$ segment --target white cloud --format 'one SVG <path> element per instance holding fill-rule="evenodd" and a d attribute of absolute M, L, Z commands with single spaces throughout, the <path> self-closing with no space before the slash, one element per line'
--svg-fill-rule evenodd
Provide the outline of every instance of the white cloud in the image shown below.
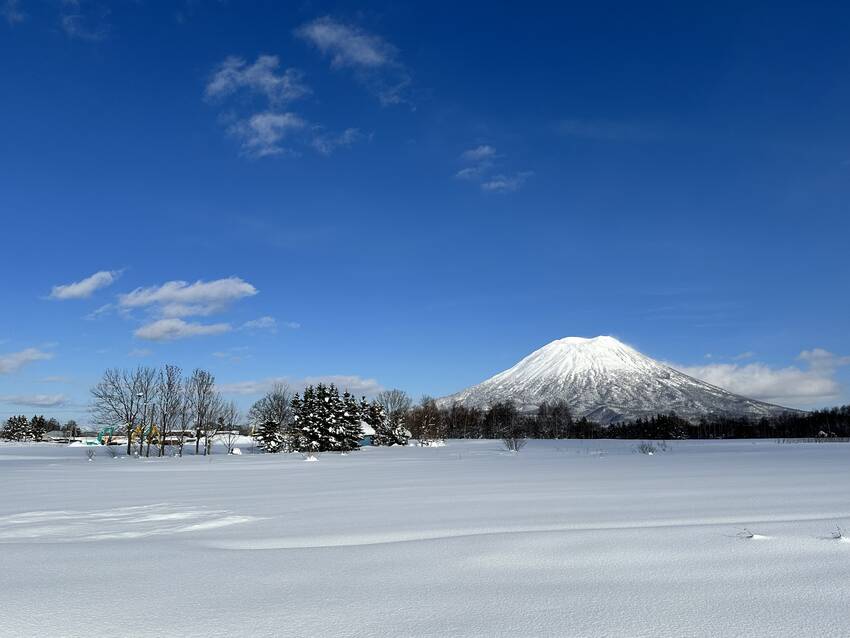
<path fill-rule="evenodd" d="M 755 356 L 755 352 L 751 351 L 746 351 L 732 357 L 732 360 L 738 361 L 752 358 Z"/>
<path fill-rule="evenodd" d="M 297 322 L 291 321 L 287 321 L 289 322 L 284 322 L 282 325 L 287 328 L 292 329 L 297 329 L 301 328 L 301 324 Z"/>
<path fill-rule="evenodd" d="M 218 385 L 217 389 L 224 394 L 231 395 L 261 395 L 269 391 L 277 384 L 282 383 L 287 385 L 295 391 L 300 393 L 306 386 L 321 383 L 333 383 L 339 388 L 341 392 L 347 390 L 358 397 L 362 395 L 372 396 L 385 389 L 382 385 L 374 379 L 360 377 L 356 375 L 330 375 L 326 376 L 313 376 L 301 378 L 281 377 L 274 377 L 257 380 L 252 380 Z"/>
<path fill-rule="evenodd" d="M 815 349 L 810 351 L 803 351 L 798 358 L 808 363 L 809 368 L 805 370 L 795 366 L 776 368 L 757 362 L 745 364 L 731 363 L 721 363 L 698 366 L 671 366 L 689 375 L 743 396 L 786 405 L 813 405 L 839 398 L 842 393 L 842 386 L 833 378 L 837 367 L 850 364 L 850 357 L 840 357 L 822 349 Z"/>
<path fill-rule="evenodd" d="M 29 348 L 22 351 L 4 354 L 0 355 L 0 374 L 6 374 L 11 373 L 32 362 L 42 360 L 48 360 L 53 358 L 53 354 L 34 348 Z"/>
<path fill-rule="evenodd" d="M 478 165 L 464 168 L 459 170 L 455 175 L 456 179 L 469 180 L 477 180 L 484 174 L 486 167 L 480 164 Z"/>
<path fill-rule="evenodd" d="M 383 105 L 403 103 L 407 101 L 403 94 L 410 83 L 410 75 L 398 58 L 398 49 L 382 38 L 366 32 L 357 26 L 345 24 L 328 17 L 322 17 L 303 25 L 295 31 L 296 36 L 312 44 L 323 54 L 330 57 L 332 68 L 347 68 L 353 70 L 357 79 L 374 93 Z"/>
<path fill-rule="evenodd" d="M 53 286 L 50 296 L 51 299 L 62 300 L 88 298 L 97 290 L 109 286 L 117 280 L 121 273 L 120 271 L 99 271 L 84 279 L 73 283 Z"/>
<path fill-rule="evenodd" d="M 481 187 L 485 192 L 502 193 L 515 191 L 521 188 L 534 173 L 531 171 L 524 171 L 509 175 L 496 175 L 481 183 Z"/>
<path fill-rule="evenodd" d="M 248 321 L 244 323 L 240 326 L 240 329 L 245 330 L 268 330 L 272 332 L 275 332 L 277 328 L 277 322 L 272 316 L 264 316 L 257 319 Z"/>
<path fill-rule="evenodd" d="M 178 318 L 168 318 L 159 320 L 141 327 L 133 333 L 137 338 L 155 341 L 169 341 L 199 336 L 204 336 L 221 334 L 232 330 L 231 325 L 227 323 L 205 324 L 184 321 Z"/>
<path fill-rule="evenodd" d="M 533 171 L 521 171 L 511 175 L 501 174 L 493 174 L 494 168 L 501 156 L 497 153 L 496 148 L 488 144 L 482 144 L 468 149 L 461 154 L 460 160 L 468 164 L 455 173 L 455 179 L 479 182 L 481 189 L 486 192 L 502 193 L 515 191 L 522 187 L 529 178 L 533 175 Z"/>
<path fill-rule="evenodd" d="M 149 349 L 143 348 L 136 348 L 129 351 L 127 356 L 131 358 L 142 358 L 150 356 L 153 352 Z"/>
<path fill-rule="evenodd" d="M 311 146 L 318 152 L 323 155 L 330 155 L 337 149 L 343 147 L 349 147 L 364 137 L 359 130 L 355 128 L 349 128 L 338 135 L 331 135 L 321 133 L 315 136 L 311 142 Z"/>
<path fill-rule="evenodd" d="M 264 95 L 272 104 L 282 104 L 302 97 L 310 93 L 309 87 L 304 84 L 302 73 L 294 68 L 288 68 L 281 73 L 277 73 L 280 63 L 279 57 L 272 55 L 260 55 L 253 64 L 248 64 L 242 57 L 230 56 L 221 63 L 206 86 L 205 93 L 209 99 L 219 99 L 231 96 L 240 91 Z"/>
<path fill-rule="evenodd" d="M 238 277 L 233 276 L 207 282 L 199 280 L 191 284 L 185 281 L 176 280 L 167 282 L 162 285 L 136 289 L 129 293 L 119 296 L 119 304 L 126 309 L 153 307 L 157 309 L 162 316 L 172 318 L 194 316 L 204 316 L 223 311 L 232 302 L 259 293 L 254 286 Z"/>
<path fill-rule="evenodd" d="M 5 0 L 0 7 L 0 15 L 2 15 L 10 26 L 23 22 L 27 16 L 21 9 L 19 0 Z"/>
<path fill-rule="evenodd" d="M 111 312 L 115 307 L 113 303 L 108 303 L 100 306 L 88 314 L 84 315 L 83 319 L 91 321 L 98 320 L 103 316 Z"/>
<path fill-rule="evenodd" d="M 493 146 L 484 144 L 467 150 L 462 153 L 461 158 L 465 161 L 474 162 L 478 162 L 496 157 L 496 150 Z"/>
<path fill-rule="evenodd" d="M 288 151 L 279 143 L 286 137 L 293 133 L 304 129 L 308 123 L 292 112 L 280 113 L 267 111 L 254 114 L 247 118 L 234 122 L 228 129 L 228 133 L 239 141 L 244 155 L 249 157 L 258 158 L 284 154 Z"/>
<path fill-rule="evenodd" d="M 397 49 L 381 38 L 367 33 L 357 27 L 338 22 L 329 17 L 321 17 L 296 29 L 296 35 L 310 42 L 324 54 L 331 56 L 333 67 L 379 68 L 396 63 Z"/>
<path fill-rule="evenodd" d="M 36 394 L 34 395 L 4 395 L 0 396 L 0 402 L 21 406 L 34 407 L 58 407 L 63 406 L 68 403 L 68 398 L 62 394 L 49 395 L 43 394 Z"/>

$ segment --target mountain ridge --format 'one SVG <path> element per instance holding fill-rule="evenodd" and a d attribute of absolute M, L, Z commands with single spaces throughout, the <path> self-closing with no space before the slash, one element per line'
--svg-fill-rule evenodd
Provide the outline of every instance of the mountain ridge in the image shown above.
<path fill-rule="evenodd" d="M 455 403 L 473 407 L 485 408 L 500 401 L 513 400 L 522 412 L 534 411 L 542 402 L 566 401 L 577 419 L 583 417 L 605 424 L 672 412 L 691 421 L 712 417 L 748 417 L 756 419 L 796 410 L 744 397 L 692 377 L 641 353 L 613 337 L 604 335 L 590 338 L 567 337 L 553 341 L 536 350 L 508 369 L 480 383 L 437 400 L 439 407 L 448 407 Z"/>

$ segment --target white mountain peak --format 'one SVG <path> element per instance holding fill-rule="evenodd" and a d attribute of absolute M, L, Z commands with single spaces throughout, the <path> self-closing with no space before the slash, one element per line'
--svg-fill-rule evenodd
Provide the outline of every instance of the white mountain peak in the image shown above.
<path fill-rule="evenodd" d="M 512 367 L 479 384 L 438 401 L 440 405 L 447 406 L 456 403 L 483 408 L 500 401 L 513 400 L 522 410 L 531 411 L 544 402 L 566 401 L 577 417 L 586 416 L 604 423 L 675 411 L 679 415 L 692 420 L 712 416 L 749 416 L 756 418 L 785 410 L 780 407 L 744 398 L 688 376 L 641 353 L 611 336 L 567 337 L 553 341 L 533 352 Z"/>

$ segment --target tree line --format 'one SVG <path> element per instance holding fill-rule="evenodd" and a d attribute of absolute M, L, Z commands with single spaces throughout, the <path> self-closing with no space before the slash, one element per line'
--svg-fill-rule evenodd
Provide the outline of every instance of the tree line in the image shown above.
<path fill-rule="evenodd" d="M 489 439 L 520 438 L 558 439 L 573 438 L 676 439 L 850 437 L 850 405 L 807 412 L 788 412 L 758 419 L 724 417 L 706 418 L 695 423 L 670 413 L 606 425 L 573 416 L 566 400 L 542 404 L 533 413 L 521 412 L 512 401 L 499 402 L 484 409 L 456 404 L 442 408 L 433 397 L 424 396 L 416 405 L 404 391 L 396 389 L 381 392 L 370 402 L 322 382 L 294 394 L 285 384 L 277 384 L 248 410 L 245 425 L 234 402 L 225 400 L 215 386 L 215 376 L 200 368 L 185 377 L 178 366 L 166 365 L 161 368 L 139 367 L 134 370 L 109 369 L 91 390 L 91 413 L 94 424 L 112 428 L 116 434 L 125 434 L 127 453 L 166 455 L 166 450 L 182 454 L 185 443 L 194 443 L 196 454 L 210 454 L 213 441 L 221 438 L 232 451 L 235 432 L 251 433 L 265 452 L 301 452 L 309 456 L 322 452 L 346 452 L 358 449 L 364 438 L 364 425 L 373 430 L 372 445 L 405 445 L 410 437 L 424 444 L 451 438 Z M 7 440 L 42 440 L 47 431 L 63 429 L 70 437 L 80 433 L 75 421 L 68 421 L 63 428 L 55 418 L 13 416 L 7 420 L 0 435 Z"/>
<path fill-rule="evenodd" d="M 9 441 L 43 441 L 48 432 L 61 431 L 66 439 L 78 435 L 80 431 L 76 421 L 68 420 L 64 425 L 54 418 L 47 419 L 42 415 L 35 415 L 29 419 L 24 415 L 16 415 L 7 419 L 0 431 L 0 438 Z"/>

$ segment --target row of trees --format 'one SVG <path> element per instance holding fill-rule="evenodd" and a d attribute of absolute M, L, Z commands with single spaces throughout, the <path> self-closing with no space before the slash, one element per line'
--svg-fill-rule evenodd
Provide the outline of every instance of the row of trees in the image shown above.
<path fill-rule="evenodd" d="M 225 400 L 215 386 L 215 377 L 207 371 L 198 368 L 185 378 L 179 366 L 166 365 L 160 369 L 141 366 L 133 370 L 108 369 L 98 384 L 92 388 L 92 417 L 96 424 L 115 428 L 116 432 L 127 432 L 127 455 L 132 454 L 135 446 L 140 455 L 150 456 L 152 446 L 156 455 L 165 456 L 167 445 L 173 446 L 181 455 L 186 441 L 194 441 L 195 453 L 210 454 L 213 440 L 223 432 L 230 432 L 238 428 L 239 412 L 234 402 Z"/>
<path fill-rule="evenodd" d="M 363 435 L 362 424 L 373 428 L 373 445 L 404 445 L 410 437 L 425 443 L 450 438 L 626 438 L 633 439 L 850 437 L 850 405 L 811 412 L 789 412 L 756 420 L 724 417 L 691 422 L 672 413 L 603 426 L 583 418 L 575 420 L 566 401 L 542 404 L 534 413 L 521 413 L 513 402 L 502 402 L 483 409 L 457 404 L 441 408 L 433 398 L 424 397 L 415 405 L 406 393 L 398 389 L 379 393 L 371 403 L 339 390 L 333 385 L 319 384 L 306 388 L 302 394 L 294 394 L 280 383 L 251 407 L 246 421 L 262 449 L 269 452 L 298 451 L 309 454 L 327 451 L 350 451 L 358 448 Z M 92 420 L 100 426 L 112 426 L 116 432 L 127 433 L 127 454 L 137 446 L 139 453 L 165 455 L 167 445 L 175 446 L 179 455 L 187 441 L 195 442 L 195 453 L 209 453 L 213 440 L 222 433 L 238 430 L 239 413 L 234 402 L 225 401 L 215 386 L 215 377 L 207 371 L 198 369 L 184 377 L 179 367 L 168 365 L 161 368 L 139 367 L 134 370 L 108 369 L 92 391 Z M 54 418 L 14 416 L 7 420 L 1 436 L 10 440 L 41 440 L 47 431 L 63 429 Z M 63 428 L 71 437 L 79 430 L 71 420 Z"/>
<path fill-rule="evenodd" d="M 248 416 L 255 430 L 255 437 L 264 451 L 272 453 L 287 451 L 301 452 L 309 456 L 328 451 L 347 452 L 359 449 L 364 436 L 364 424 L 373 430 L 371 445 L 405 445 L 410 435 L 405 427 L 404 418 L 409 408 L 409 400 L 405 403 L 406 395 L 400 391 L 383 392 L 369 404 L 363 396 L 359 401 L 346 390 L 341 396 L 335 384 L 319 384 L 307 387 L 302 394 L 292 394 L 285 385 L 279 384 L 251 407 Z"/>
<path fill-rule="evenodd" d="M 29 419 L 23 415 L 16 415 L 7 419 L 0 431 L 0 438 L 9 441 L 42 441 L 48 432 L 61 431 L 65 437 L 69 438 L 78 435 L 80 431 L 75 420 L 69 420 L 63 425 L 55 418 L 46 419 L 43 415 L 35 415 Z"/>
<path fill-rule="evenodd" d="M 414 439 L 429 440 L 447 438 L 471 438 L 492 439 L 510 437 L 522 437 L 548 439 L 571 438 L 679 439 L 730 438 L 777 438 L 850 437 L 850 405 L 808 412 L 787 412 L 759 419 L 720 417 L 703 419 L 695 423 L 684 419 L 673 413 L 606 425 L 593 422 L 585 418 L 575 419 L 566 401 L 542 404 L 534 413 L 521 413 L 514 403 L 509 401 L 494 404 L 485 410 L 456 404 L 442 409 L 431 397 L 424 397 L 418 405 L 409 408 L 406 421 Z"/>

